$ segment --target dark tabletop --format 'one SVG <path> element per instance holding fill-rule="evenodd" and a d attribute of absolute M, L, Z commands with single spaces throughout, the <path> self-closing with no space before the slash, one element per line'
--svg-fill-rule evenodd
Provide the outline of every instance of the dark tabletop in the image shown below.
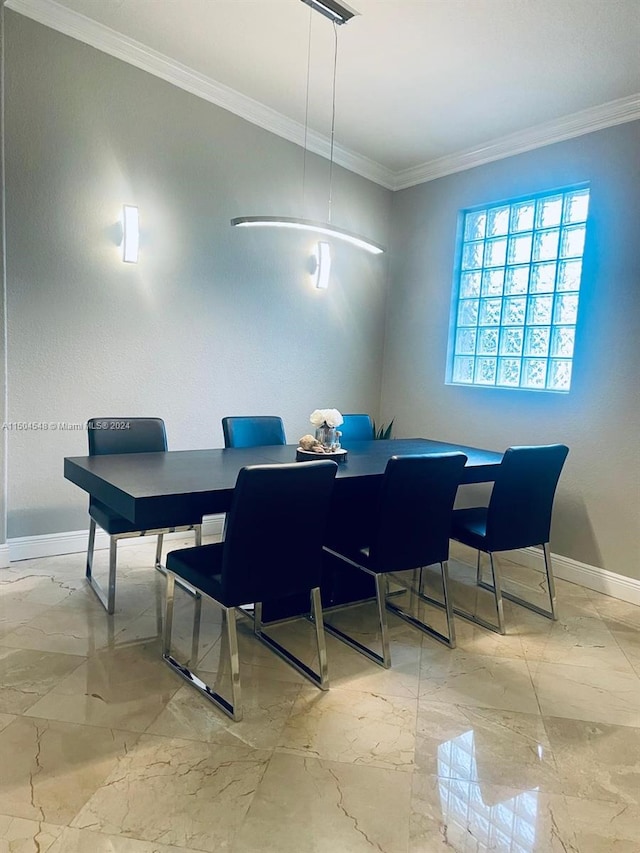
<path fill-rule="evenodd" d="M 129 520 L 142 528 L 161 517 L 166 522 L 179 504 L 181 511 L 193 512 L 194 517 L 226 511 L 229 507 L 238 472 L 245 465 L 291 462 L 296 460 L 296 445 L 219 449 L 76 457 L 66 457 L 63 476 Z M 491 481 L 502 458 L 501 453 L 424 439 L 394 439 L 386 441 L 350 442 L 347 461 L 338 466 L 337 481 L 381 476 L 390 456 L 458 451 L 464 452 L 468 457 L 463 483 Z"/>

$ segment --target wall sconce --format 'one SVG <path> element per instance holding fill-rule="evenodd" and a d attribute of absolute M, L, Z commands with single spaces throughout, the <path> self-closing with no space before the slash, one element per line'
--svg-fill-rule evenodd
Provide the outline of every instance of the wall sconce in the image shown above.
<path fill-rule="evenodd" d="M 328 289 L 331 264 L 331 259 L 330 244 L 322 241 L 317 243 L 317 249 L 315 253 L 312 257 L 312 267 L 311 271 L 314 278 L 315 287 L 319 289 Z"/>
<path fill-rule="evenodd" d="M 122 251 L 122 262 L 133 263 L 138 263 L 139 237 L 139 220 L 138 207 L 130 205 L 123 205 L 123 228 Z"/>

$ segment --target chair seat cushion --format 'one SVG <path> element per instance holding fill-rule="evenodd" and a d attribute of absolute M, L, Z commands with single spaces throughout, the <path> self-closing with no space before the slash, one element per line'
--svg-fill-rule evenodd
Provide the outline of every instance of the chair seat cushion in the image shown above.
<path fill-rule="evenodd" d="M 454 510 L 453 514 L 451 538 L 452 538 L 478 550 L 487 550 L 486 532 L 487 524 L 487 507 L 473 507 Z"/>
<path fill-rule="evenodd" d="M 89 508 L 89 514 L 102 529 L 111 536 L 127 533 L 134 533 L 139 530 L 138 526 L 116 513 L 105 505 L 97 501 L 91 501 Z"/>
<path fill-rule="evenodd" d="M 224 601 L 221 581 L 223 542 L 213 544 L 176 550 L 169 553 L 166 558 L 166 568 L 199 590 L 225 606 L 232 607 L 252 602 L 246 601 Z"/>

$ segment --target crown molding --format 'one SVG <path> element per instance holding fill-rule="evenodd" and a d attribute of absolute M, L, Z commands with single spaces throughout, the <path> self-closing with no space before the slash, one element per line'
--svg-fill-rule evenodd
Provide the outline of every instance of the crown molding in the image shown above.
<path fill-rule="evenodd" d="M 218 106 L 260 127 L 302 147 L 305 142 L 305 130 L 304 125 L 184 65 L 149 47 L 52 0 L 6 0 L 6 7 L 61 33 L 82 42 L 164 80 L 194 95 Z M 394 174 L 390 169 L 339 144 L 335 144 L 333 160 L 337 164 L 389 189 L 393 188 Z M 328 159 L 330 155 L 330 139 L 312 130 L 307 130 L 306 149 Z"/>
<path fill-rule="evenodd" d="M 493 140 L 484 145 L 451 154 L 395 173 L 393 190 L 403 189 L 481 165 L 620 124 L 640 119 L 640 94 L 636 94 L 565 116 L 559 119 Z"/>
<path fill-rule="evenodd" d="M 218 106 L 301 147 L 305 146 L 305 130 L 304 125 L 108 27 L 51 0 L 6 0 L 5 5 L 10 9 L 162 79 L 194 95 Z M 640 93 L 572 114 L 553 121 L 493 140 L 483 145 L 457 152 L 396 172 L 375 161 L 336 143 L 333 159 L 336 164 L 390 190 L 404 189 L 458 172 L 615 125 L 640 119 Z M 329 160 L 330 154 L 330 139 L 312 130 L 306 130 L 306 149 Z"/>

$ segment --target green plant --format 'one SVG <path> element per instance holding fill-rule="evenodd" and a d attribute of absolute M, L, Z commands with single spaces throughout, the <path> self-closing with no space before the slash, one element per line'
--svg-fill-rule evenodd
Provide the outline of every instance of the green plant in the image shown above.
<path fill-rule="evenodd" d="M 393 418 L 388 425 L 381 424 L 378 428 L 373 420 L 372 436 L 373 440 L 387 440 L 391 438 L 394 421 Z"/>

